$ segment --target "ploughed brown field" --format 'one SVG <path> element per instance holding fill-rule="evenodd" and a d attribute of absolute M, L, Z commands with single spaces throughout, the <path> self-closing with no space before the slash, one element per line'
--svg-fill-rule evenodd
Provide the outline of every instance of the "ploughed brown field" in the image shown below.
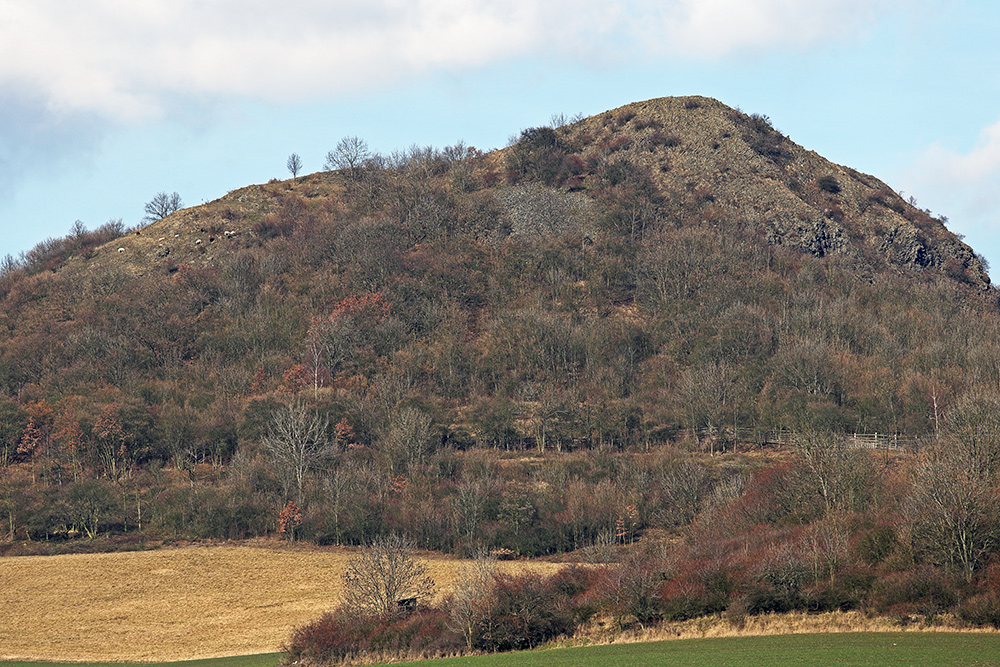
<path fill-rule="evenodd" d="M 341 593 L 341 575 L 355 550 L 347 548 L 291 548 L 276 546 L 210 546 L 123 553 L 0 558 L 0 659 L 99 661 L 155 661 L 191 659 L 278 651 L 293 629 L 336 605 Z M 441 594 L 448 592 L 463 561 L 428 553 L 423 559 Z M 541 563 L 530 566 L 541 571 L 559 566 Z M 526 567 L 516 562 L 510 567 Z"/>

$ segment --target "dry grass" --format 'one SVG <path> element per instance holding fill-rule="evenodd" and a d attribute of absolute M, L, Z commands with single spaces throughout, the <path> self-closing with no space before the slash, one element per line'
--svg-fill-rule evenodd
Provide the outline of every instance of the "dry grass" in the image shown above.
<path fill-rule="evenodd" d="M 63 661 L 162 661 L 278 651 L 292 629 L 329 609 L 339 600 L 342 571 L 355 550 L 344 548 L 289 548 L 275 545 L 194 547 L 130 553 L 0 558 L 0 658 Z M 430 554 L 424 560 L 441 593 L 449 591 L 462 561 Z M 557 569 L 557 564 L 531 564 L 539 570 Z M 510 567 L 526 567 L 513 562 Z"/>
<path fill-rule="evenodd" d="M 911 619 L 905 625 L 887 617 L 870 617 L 856 611 L 812 614 L 797 612 L 746 617 L 736 624 L 722 616 L 697 618 L 682 622 L 659 624 L 649 628 L 620 632 L 606 621 L 582 630 L 574 637 L 566 641 L 565 645 L 584 645 L 649 642 L 676 639 L 687 639 L 828 633 L 940 632 L 967 632 L 997 634 L 997 629 L 971 627 L 947 616 L 940 616 L 930 622 L 917 618 Z"/>

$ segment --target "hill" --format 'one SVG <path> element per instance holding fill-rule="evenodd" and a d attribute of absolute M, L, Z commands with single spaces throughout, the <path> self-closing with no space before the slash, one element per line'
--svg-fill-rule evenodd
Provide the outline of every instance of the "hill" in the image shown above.
<path fill-rule="evenodd" d="M 601 560 L 640 538 L 661 545 L 664 614 L 870 605 L 875 609 L 947 609 L 996 592 L 989 576 L 1000 526 L 986 509 L 996 498 L 1000 437 L 1000 327 L 996 293 L 975 253 L 936 219 L 876 180 L 799 147 L 759 115 L 748 115 L 704 97 L 639 102 L 564 126 L 529 128 L 506 149 L 485 153 L 463 145 L 375 156 L 362 149 L 339 157 L 345 168 L 244 188 L 127 233 L 114 225 L 43 243 L 0 276 L 0 501 L 11 553 L 81 548 L 87 537 L 121 543 L 178 538 L 238 539 L 275 533 L 323 544 L 357 544 L 388 532 L 406 533 L 424 547 L 469 554 L 480 546 L 525 556 L 585 549 Z M 854 433 L 893 434 L 923 448 L 878 457 L 850 448 Z M 773 432 L 796 434 L 774 452 Z"/>
<path fill-rule="evenodd" d="M 21 402 L 95 396 L 97 405 L 128 398 L 152 408 L 188 401 L 240 416 L 244 402 L 280 389 L 368 387 L 385 377 L 404 382 L 393 399 L 416 398 L 447 437 L 476 442 L 539 441 L 539 397 L 571 406 L 585 403 L 621 407 L 611 424 L 570 426 L 589 419 L 576 413 L 556 440 L 591 444 L 624 438 L 622 414 L 643 440 L 657 433 L 730 424 L 790 428 L 818 419 L 839 430 L 923 434 L 933 428 L 911 385 L 943 384 L 942 391 L 955 396 L 970 384 L 968 355 L 992 354 L 996 295 L 978 257 L 940 222 L 906 202 L 875 178 L 835 165 L 795 145 L 757 115 L 749 116 L 706 98 L 668 98 L 631 105 L 560 128 L 534 128 L 509 148 L 484 155 L 463 146 L 370 157 L 364 166 L 240 189 L 208 204 L 182 211 L 69 259 L 53 251 L 4 274 L 0 390 Z M 693 384 L 702 373 L 722 377 L 717 414 L 708 414 Z M 512 413 L 492 428 L 473 416 L 482 410 Z M 368 441 L 379 424 L 357 424 Z M 944 348 L 963 358 L 936 363 Z"/>

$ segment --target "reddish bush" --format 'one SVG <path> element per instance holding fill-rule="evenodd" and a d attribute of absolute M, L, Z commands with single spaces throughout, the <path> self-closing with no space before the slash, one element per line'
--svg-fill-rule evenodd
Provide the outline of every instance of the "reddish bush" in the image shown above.
<path fill-rule="evenodd" d="M 294 219 L 280 216 L 270 216 L 255 224 L 252 230 L 255 235 L 262 240 L 268 240 L 280 237 L 289 237 L 294 234 L 296 227 L 296 223 Z"/>
<path fill-rule="evenodd" d="M 327 613 L 307 625 L 296 628 L 284 649 L 290 663 L 302 662 L 316 664 L 323 664 L 343 659 L 360 651 L 379 624 L 377 619 L 352 614 L 342 609 L 338 609 Z"/>
<path fill-rule="evenodd" d="M 660 121 L 652 118 L 636 118 L 632 124 L 635 129 L 640 131 L 651 127 L 654 128 L 662 128 L 664 124 Z"/>
<path fill-rule="evenodd" d="M 295 630 L 285 647 L 289 663 L 323 664 L 340 661 L 360 654 L 377 654 L 399 657 L 437 656 L 456 652 L 462 645 L 461 640 L 446 627 L 447 612 L 441 609 L 430 608 L 408 613 L 403 613 L 383 618 L 354 613 L 340 608 L 329 612 L 312 622 Z"/>
<path fill-rule="evenodd" d="M 413 613 L 390 617 L 375 628 L 367 643 L 365 651 L 412 658 L 454 653 L 462 647 L 462 641 L 447 628 L 448 611 L 438 608 L 427 608 Z"/>
<path fill-rule="evenodd" d="M 990 625 L 996 628 L 1000 628 L 1000 594 L 992 592 L 976 595 L 962 602 L 958 608 L 958 615 L 965 621 L 977 626 Z"/>
<path fill-rule="evenodd" d="M 656 147 L 660 146 L 667 147 L 675 147 L 681 144 L 680 138 L 673 134 L 659 130 L 656 130 L 649 136 L 648 141 L 651 147 Z"/>
<path fill-rule="evenodd" d="M 959 579 L 933 567 L 922 567 L 916 569 L 893 573 L 882 577 L 875 581 L 867 602 L 869 609 L 877 613 L 899 617 L 922 616 L 929 618 L 950 608 L 961 596 Z"/>
<path fill-rule="evenodd" d="M 601 150 L 607 153 L 612 153 L 628 149 L 632 143 L 632 139 L 626 136 L 619 135 L 601 142 L 600 146 Z"/>

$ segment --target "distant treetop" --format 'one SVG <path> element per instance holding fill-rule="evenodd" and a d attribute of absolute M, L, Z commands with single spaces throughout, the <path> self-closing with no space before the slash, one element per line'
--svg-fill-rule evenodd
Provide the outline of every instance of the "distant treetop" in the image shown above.
<path fill-rule="evenodd" d="M 164 218 L 182 208 L 183 204 L 179 194 L 176 191 L 169 194 L 165 192 L 160 192 L 150 201 L 145 204 L 144 209 L 146 216 L 142 219 L 147 222 L 154 222 Z"/>

